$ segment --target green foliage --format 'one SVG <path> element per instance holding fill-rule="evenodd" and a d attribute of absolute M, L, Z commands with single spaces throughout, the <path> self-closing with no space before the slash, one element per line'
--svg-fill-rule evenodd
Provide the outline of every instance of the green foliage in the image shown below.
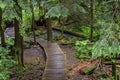
<path fill-rule="evenodd" d="M 56 18 L 63 17 L 67 17 L 69 15 L 69 11 L 68 10 L 64 5 L 59 3 L 60 4 L 56 4 L 56 6 L 52 7 L 50 8 L 52 9 L 48 9 L 50 10 L 46 13 L 45 18 L 49 18 L 58 17 Z"/>
<path fill-rule="evenodd" d="M 31 15 L 30 10 L 25 11 L 25 10 L 22 11 L 23 15 L 23 20 L 21 21 L 23 21 L 20 27 L 20 32 L 22 36 L 27 36 L 28 34 L 28 29 L 32 28 L 31 27 L 31 22 L 32 16 L 31 18 L 32 14 Z"/>
<path fill-rule="evenodd" d="M 40 36 L 41 33 L 43 33 L 39 30 L 36 30 L 35 32 L 36 36 Z"/>
<path fill-rule="evenodd" d="M 5 7 L 5 5 L 3 1 L 1 0 L 0 1 L 0 6 L 3 10 Z"/>
<path fill-rule="evenodd" d="M 63 39 L 65 37 L 61 34 L 57 34 L 59 35 L 56 35 L 54 39 L 55 41 Z"/>
<path fill-rule="evenodd" d="M 77 3 L 75 3 L 71 5 L 73 9 L 73 12 L 78 13 L 78 12 L 85 13 L 86 13 L 86 12 L 85 8 L 81 6 Z"/>
<path fill-rule="evenodd" d="M 75 43 L 77 40 L 77 38 L 71 38 L 64 41 L 70 43 Z"/>
<path fill-rule="evenodd" d="M 81 29 L 84 35 L 89 36 L 90 32 L 90 28 L 85 26 L 81 26 L 83 27 Z"/>
<path fill-rule="evenodd" d="M 77 52 L 75 55 L 76 58 L 90 58 L 91 57 L 90 54 L 92 50 L 92 47 L 93 43 L 92 43 L 88 40 L 85 40 L 81 41 L 76 41 L 74 48 Z"/>
<path fill-rule="evenodd" d="M 60 0 L 49 0 L 45 1 L 47 0 L 42 0 L 41 2 L 41 6 L 48 10 L 52 7 L 56 5 L 59 1 Z"/>
<path fill-rule="evenodd" d="M 104 34 L 102 35 L 101 36 L 100 40 L 97 41 L 93 47 L 92 53 L 92 57 L 95 58 L 99 57 L 106 58 L 115 58 L 116 54 L 119 54 L 120 50 L 120 44 L 115 35 L 116 35 L 115 30 L 114 32 L 115 27 L 116 26 L 112 27 L 113 26 L 109 27 L 104 30 Z"/>
<path fill-rule="evenodd" d="M 115 80 L 113 77 L 111 78 L 101 78 L 98 80 Z"/>
<path fill-rule="evenodd" d="M 81 30 L 83 32 L 79 33 L 89 38 L 90 32 L 91 31 L 90 28 L 91 27 L 83 26 L 82 25 Z M 99 35 L 100 35 L 100 31 L 98 30 L 94 30 L 93 35 L 93 37 L 95 37 Z"/>
<path fill-rule="evenodd" d="M 6 39 L 6 44 L 9 45 L 14 45 L 14 40 L 8 37 L 4 38 Z"/>
<path fill-rule="evenodd" d="M 11 57 L 10 57 L 8 53 L 9 53 L 9 50 L 0 46 L 0 80 L 8 80 L 10 75 L 10 73 L 9 69 L 13 66 L 13 62 L 14 62 Z"/>
<path fill-rule="evenodd" d="M 34 14 L 35 20 L 39 20 L 40 17 L 43 16 L 43 12 L 42 11 L 39 15 L 39 11 L 37 7 L 35 7 L 34 10 Z"/>
<path fill-rule="evenodd" d="M 62 3 L 58 1 L 60 0 L 50 0 L 48 1 L 44 0 L 41 2 L 41 6 L 45 8 L 47 11 L 46 15 L 45 13 L 45 18 L 53 18 L 66 17 L 69 15 L 69 11 L 68 8 Z"/>
<path fill-rule="evenodd" d="M 14 1 L 12 0 L 2 0 L 0 3 L 0 4 L 3 10 L 3 20 L 11 20 L 16 17 L 18 20 L 20 19 L 17 13 L 16 14 L 16 10 L 14 6 L 15 6 Z M 1 5 L 1 4 L 2 4 L 3 5 Z"/>
<path fill-rule="evenodd" d="M 40 18 L 40 14 L 42 17 L 43 13 L 40 13 L 39 15 L 39 9 L 37 5 L 37 0 L 32 0 L 24 2 L 26 1 L 23 1 L 19 0 L 22 2 L 18 4 L 21 6 L 22 10 L 22 22 L 20 26 L 20 32 L 22 36 L 27 36 L 30 34 L 28 33 L 31 29 L 32 15 L 31 6 L 33 6 L 34 10 L 34 16 L 35 20 L 38 20 Z"/>

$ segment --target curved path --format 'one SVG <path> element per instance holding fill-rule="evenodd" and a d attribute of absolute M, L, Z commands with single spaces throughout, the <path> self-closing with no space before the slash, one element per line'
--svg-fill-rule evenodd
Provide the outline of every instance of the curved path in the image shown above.
<path fill-rule="evenodd" d="M 67 80 L 66 77 L 66 56 L 58 45 L 57 43 L 51 43 L 45 40 L 39 39 L 37 39 L 38 44 L 40 44 L 41 48 L 42 46 L 44 50 L 46 55 L 46 65 L 43 76 L 42 80 Z M 27 40 L 27 41 L 31 39 L 26 39 L 25 38 L 25 42 Z"/>
<path fill-rule="evenodd" d="M 60 48 L 57 43 L 51 43 L 47 41 L 41 39 L 37 39 L 38 44 L 40 44 L 40 46 L 44 49 L 46 56 L 46 65 L 43 76 L 42 80 L 67 80 L 66 77 L 66 61 L 65 63 L 66 59 L 65 61 L 66 57 L 65 54 L 63 52 Z M 4 32 L 10 37 L 15 37 L 13 36 L 14 34 L 14 29 L 10 28 L 9 28 Z M 24 41 L 33 41 L 33 39 L 28 38 L 24 38 Z"/>
<path fill-rule="evenodd" d="M 66 57 L 65 59 L 65 53 L 64 55 L 62 51 L 56 43 L 50 43 L 48 44 L 46 45 L 48 46 L 44 46 L 45 54 L 46 52 L 46 57 L 47 57 L 45 70 L 43 76 L 43 80 L 66 80 L 66 68 L 65 63 L 66 65 L 65 61 Z"/>

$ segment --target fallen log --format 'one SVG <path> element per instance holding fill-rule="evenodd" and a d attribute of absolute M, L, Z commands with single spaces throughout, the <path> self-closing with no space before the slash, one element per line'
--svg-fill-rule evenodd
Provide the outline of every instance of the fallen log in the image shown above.
<path fill-rule="evenodd" d="M 95 61 L 94 61 L 90 63 L 84 67 L 80 70 L 80 73 L 84 75 L 88 75 L 92 73 L 93 73 L 97 66 L 98 62 L 98 60 L 97 60 Z"/>
<path fill-rule="evenodd" d="M 87 75 L 93 73 L 97 66 L 98 62 L 98 60 L 93 60 L 95 61 L 83 62 L 79 62 L 77 66 L 74 68 L 73 69 L 71 73 L 74 74 L 76 72 L 78 72 L 84 75 Z"/>

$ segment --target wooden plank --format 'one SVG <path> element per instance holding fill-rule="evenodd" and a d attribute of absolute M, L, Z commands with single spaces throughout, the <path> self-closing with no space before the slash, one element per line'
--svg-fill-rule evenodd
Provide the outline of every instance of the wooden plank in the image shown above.
<path fill-rule="evenodd" d="M 46 54 L 50 57 L 51 56 L 55 56 L 53 55 L 58 56 L 63 56 L 64 58 L 64 54 L 62 54 L 58 52 L 55 53 L 57 54 L 50 54 L 52 53 Z"/>
<path fill-rule="evenodd" d="M 47 64 L 46 67 L 48 69 L 64 69 L 65 68 L 65 64 L 61 63 L 62 64 L 55 64 L 57 65 L 53 64 Z"/>
<path fill-rule="evenodd" d="M 48 49 L 45 48 L 45 51 L 51 53 L 57 52 L 61 52 L 62 54 L 61 50 L 55 49 L 50 49 L 46 48 Z"/>
<path fill-rule="evenodd" d="M 64 72 L 63 74 L 44 74 L 44 77 L 55 78 L 59 78 L 57 79 L 61 78 L 64 78 L 65 76 Z"/>
<path fill-rule="evenodd" d="M 46 58 L 49 60 L 54 60 L 52 61 L 57 60 L 62 60 L 66 59 L 62 56 L 53 56 Z"/>
<path fill-rule="evenodd" d="M 64 69 L 46 69 L 45 71 L 45 75 L 47 73 L 52 73 L 50 74 L 56 73 L 57 74 L 61 73 L 65 73 L 66 70 Z"/>
<path fill-rule="evenodd" d="M 52 61 L 49 60 L 46 62 L 50 64 L 55 63 L 65 63 L 65 61 L 63 60 L 59 60 L 55 61 L 57 60 Z"/>
<path fill-rule="evenodd" d="M 67 79 L 63 77 L 64 78 L 51 78 L 47 77 L 42 79 L 43 80 L 67 80 Z"/>
<path fill-rule="evenodd" d="M 41 44 L 42 44 L 42 45 L 45 51 L 47 57 L 45 70 L 43 76 L 42 80 L 66 80 L 66 67 L 65 62 L 66 64 L 65 59 L 66 59 L 65 56 L 59 46 L 55 43 L 45 43 L 47 42 L 43 43 L 44 42 L 41 43 L 41 41 L 38 42 Z"/>

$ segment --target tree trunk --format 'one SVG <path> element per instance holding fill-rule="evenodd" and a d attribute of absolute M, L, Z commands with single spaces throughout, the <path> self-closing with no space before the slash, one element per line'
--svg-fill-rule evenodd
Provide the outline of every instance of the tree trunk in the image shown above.
<path fill-rule="evenodd" d="M 34 16 L 34 8 L 32 4 L 31 4 L 32 16 L 32 26 L 31 26 L 33 34 L 34 42 L 35 43 L 36 43 L 36 39 L 35 30 L 35 26 L 34 19 L 35 21 Z"/>
<path fill-rule="evenodd" d="M 19 26 L 19 22 L 15 17 L 14 21 L 15 35 L 15 44 L 14 45 L 16 49 L 15 50 L 16 55 L 17 57 L 18 63 L 20 66 L 24 66 L 23 59 L 23 45 L 22 44 L 23 40 L 21 34 L 20 36 Z M 22 21 L 22 8 L 19 6 L 18 1 L 19 0 L 14 0 L 15 4 L 15 9 L 18 15 L 21 19 L 21 23 Z"/>
<path fill-rule="evenodd" d="M 112 69 L 112 76 L 114 79 L 115 80 L 117 79 L 116 68 L 116 63 L 117 55 L 111 59 Z"/>
<path fill-rule="evenodd" d="M 61 35 L 63 37 L 64 37 L 64 33 L 65 25 L 64 27 L 63 17 L 60 16 L 59 19 L 59 23 L 62 30 Z"/>
<path fill-rule="evenodd" d="M 1 43 L 4 48 L 5 46 L 5 40 L 4 31 L 2 27 L 2 8 L 0 6 L 0 29 L 1 39 Z"/>
<path fill-rule="evenodd" d="M 117 80 L 120 80 L 119 77 L 119 75 L 117 75 Z"/>
<path fill-rule="evenodd" d="M 47 32 L 47 40 L 52 42 L 52 32 L 51 21 L 49 17 L 47 20 L 46 18 L 46 22 Z"/>
<path fill-rule="evenodd" d="M 24 53 L 23 48 L 24 50 L 23 43 L 23 38 L 24 37 L 20 36 L 20 46 L 19 44 L 20 48 L 19 57 L 19 61 L 22 66 L 24 66 L 24 65 L 23 56 L 24 58 L 23 53 Z"/>
<path fill-rule="evenodd" d="M 13 45 L 18 46 L 19 42 L 18 42 L 20 34 L 19 36 L 19 22 L 15 17 L 14 21 L 14 25 L 15 35 L 15 44 Z"/>
<path fill-rule="evenodd" d="M 94 19 L 93 6 L 93 0 L 89 0 L 92 2 L 90 2 L 91 8 L 90 7 L 91 17 L 91 21 L 90 24 L 91 26 L 90 37 L 91 42 L 93 39 L 93 33 L 94 23 Z"/>
<path fill-rule="evenodd" d="M 115 80 L 116 80 L 116 63 L 114 62 L 112 62 L 112 76 L 114 79 Z"/>
<path fill-rule="evenodd" d="M 40 1 L 38 2 L 39 12 L 39 20 L 41 16 L 41 10 Z"/>
<path fill-rule="evenodd" d="M 17 57 L 18 63 L 20 66 L 24 66 L 23 59 L 23 38 L 24 37 L 20 36 L 19 29 L 19 22 L 15 17 L 14 21 L 15 35 L 15 45 L 14 43 L 15 48 L 15 52 Z"/>

